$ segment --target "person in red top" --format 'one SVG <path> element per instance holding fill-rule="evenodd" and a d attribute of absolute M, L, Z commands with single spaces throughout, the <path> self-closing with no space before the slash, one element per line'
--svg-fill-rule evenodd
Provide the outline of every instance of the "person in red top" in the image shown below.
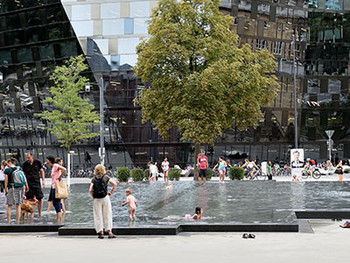
<path fill-rule="evenodd" d="M 205 155 L 205 151 L 203 150 L 200 151 L 202 152 L 198 155 L 197 162 L 197 167 L 199 167 L 200 168 L 199 173 L 199 183 L 201 183 L 201 179 L 203 179 L 204 183 L 206 182 L 206 174 L 208 166 L 208 159 Z"/>

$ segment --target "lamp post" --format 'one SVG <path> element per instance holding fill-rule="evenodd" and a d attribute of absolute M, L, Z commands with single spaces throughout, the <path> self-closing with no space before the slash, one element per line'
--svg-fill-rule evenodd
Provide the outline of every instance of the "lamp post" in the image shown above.
<path fill-rule="evenodd" d="M 292 66 L 293 72 L 293 77 L 294 95 L 294 117 L 295 135 L 295 149 L 299 148 L 298 147 L 298 121 L 297 102 L 297 98 L 296 79 L 296 53 L 295 49 L 296 49 L 295 33 L 295 29 L 294 28 L 292 37 L 293 55 L 293 68 Z"/>
<path fill-rule="evenodd" d="M 104 93 L 104 81 L 102 75 L 99 82 L 100 100 L 100 141 L 100 147 L 99 152 L 100 162 L 103 166 L 104 164 L 105 151 L 104 148 L 104 97 L 103 99 Z"/>

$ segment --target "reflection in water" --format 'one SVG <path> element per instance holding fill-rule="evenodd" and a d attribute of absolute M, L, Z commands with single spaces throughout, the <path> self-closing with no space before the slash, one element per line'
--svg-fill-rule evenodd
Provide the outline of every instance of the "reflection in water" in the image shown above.
<path fill-rule="evenodd" d="M 154 183 L 142 182 L 130 184 L 119 184 L 115 194 L 111 197 L 114 225 L 128 226 L 129 221 L 127 209 L 121 207 L 121 203 L 125 200 L 125 188 L 131 188 L 135 197 L 138 201 L 136 213 L 136 225 L 172 224 L 196 222 L 182 218 L 187 214 L 193 214 L 196 206 L 202 207 L 204 212 L 202 222 L 215 223 L 232 223 L 239 222 L 248 223 L 261 222 L 265 223 L 274 222 L 290 222 L 295 220 L 293 210 L 302 209 L 350 209 L 350 182 L 312 182 L 302 183 L 255 181 L 242 181 L 208 182 L 200 186 L 197 182 L 173 182 L 173 189 L 167 189 L 163 183 L 158 182 Z M 64 216 L 64 221 L 66 225 L 73 224 L 77 226 L 93 226 L 92 198 L 88 194 L 89 184 L 73 184 L 71 188 L 70 196 L 66 203 L 67 212 Z M 50 223 L 54 224 L 56 216 L 54 211 L 48 214 L 44 213 L 42 218 L 35 218 L 25 222 L 36 224 Z M 0 212 L 6 212 L 6 207 L 4 198 L 0 198 Z M 43 211 L 46 211 L 48 193 L 49 189 L 44 189 L 45 199 Z M 0 217 L 0 222 L 5 223 L 6 214 L 2 213 Z M 176 217 L 180 220 L 169 220 L 168 216 Z"/>

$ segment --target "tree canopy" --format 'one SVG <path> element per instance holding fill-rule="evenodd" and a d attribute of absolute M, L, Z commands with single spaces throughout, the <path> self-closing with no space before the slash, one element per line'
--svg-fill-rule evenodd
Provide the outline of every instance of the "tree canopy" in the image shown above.
<path fill-rule="evenodd" d="M 87 77 L 81 76 L 81 73 L 87 69 L 87 65 L 84 62 L 85 59 L 81 56 L 76 57 L 72 57 L 65 65 L 56 67 L 50 79 L 55 83 L 49 90 L 51 97 L 48 97 L 43 101 L 49 103 L 54 107 L 52 111 L 47 110 L 37 115 L 49 122 L 48 130 L 56 135 L 62 147 L 66 147 L 69 151 L 72 144 L 77 143 L 83 140 L 97 136 L 99 133 L 91 133 L 89 126 L 99 122 L 99 117 L 98 113 L 94 111 L 94 106 L 90 103 L 89 99 L 84 99 L 79 96 L 79 92 L 83 89 L 88 81 Z"/>
<path fill-rule="evenodd" d="M 234 119 L 237 123 L 238 128 L 243 129 L 249 126 L 256 126 L 262 116 L 261 107 L 269 105 L 275 97 L 278 86 L 274 72 L 275 62 L 273 56 L 266 50 L 253 52 L 247 43 L 238 48 L 238 36 L 229 29 L 233 24 L 233 17 L 224 14 L 219 11 L 220 0 L 161 0 L 153 11 L 148 28 L 149 38 L 144 39 L 137 47 L 138 60 L 135 69 L 136 76 L 151 84 L 151 88 L 143 89 L 135 101 L 142 106 L 143 121 L 151 120 L 156 126 L 161 136 L 166 138 L 170 129 L 176 126 L 182 135 L 182 141 L 191 141 L 196 144 L 207 143 L 212 143 L 217 135 L 222 135 L 225 129 L 232 127 Z"/>

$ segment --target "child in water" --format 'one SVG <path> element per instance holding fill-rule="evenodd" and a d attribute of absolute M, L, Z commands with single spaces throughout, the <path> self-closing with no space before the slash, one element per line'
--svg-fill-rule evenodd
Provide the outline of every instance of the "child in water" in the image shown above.
<path fill-rule="evenodd" d="M 123 206 L 127 204 L 128 204 L 129 208 L 128 210 L 129 214 L 129 221 L 135 221 L 136 217 L 135 215 L 136 209 L 137 200 L 136 199 L 132 194 L 132 190 L 130 189 L 126 189 L 125 192 L 127 197 L 126 200 L 122 205 Z"/>
<path fill-rule="evenodd" d="M 292 182 L 299 182 L 299 180 L 296 174 L 294 174 L 293 177 Z"/>
<path fill-rule="evenodd" d="M 186 214 L 185 217 L 170 217 L 169 215 L 168 219 L 188 219 L 186 220 L 193 219 L 197 219 L 197 220 L 202 218 L 202 212 L 203 212 L 201 208 L 202 207 L 196 207 L 195 209 L 195 213 L 194 215 Z"/>

